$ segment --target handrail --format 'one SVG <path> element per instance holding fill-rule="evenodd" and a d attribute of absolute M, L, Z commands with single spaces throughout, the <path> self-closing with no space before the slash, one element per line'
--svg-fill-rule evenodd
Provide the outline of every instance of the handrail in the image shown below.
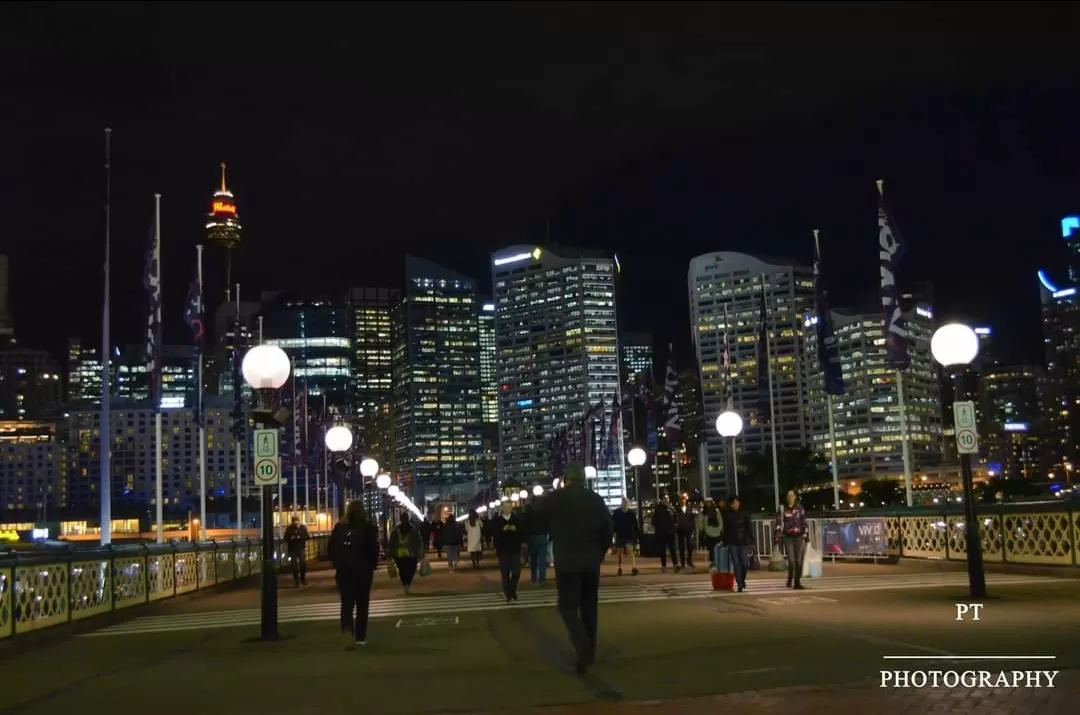
<path fill-rule="evenodd" d="M 14 551 L 0 555 L 0 640 L 30 632 L 237 581 L 258 574 L 261 568 L 261 540 L 243 538 L 218 541 L 121 544 L 85 547 L 71 546 L 26 552 Z M 329 534 L 317 533 L 307 543 L 307 559 L 314 560 L 327 554 Z M 275 541 L 275 560 L 279 568 L 287 564 L 287 551 L 282 539 Z"/>

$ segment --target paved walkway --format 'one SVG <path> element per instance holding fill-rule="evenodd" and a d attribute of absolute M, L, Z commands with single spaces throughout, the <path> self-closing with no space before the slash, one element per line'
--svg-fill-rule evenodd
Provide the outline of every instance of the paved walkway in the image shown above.
<path fill-rule="evenodd" d="M 74 638 L 62 644 L 33 649 L 3 663 L 2 715 L 57 715 L 100 707 L 115 715 L 153 712 L 157 715 L 190 715 L 192 709 L 243 715 L 278 710 L 311 715 L 340 711 L 403 715 L 446 713 L 485 713 L 570 715 L 711 712 L 794 715 L 843 712 L 843 708 L 900 715 L 947 713 L 1038 715 L 1074 712 L 1080 689 L 1080 583 L 1074 580 L 992 585 L 980 622 L 956 622 L 954 602 L 964 600 L 965 586 L 948 584 L 898 590 L 777 592 L 760 573 L 761 591 L 736 596 L 607 602 L 601 608 L 599 656 L 596 666 L 582 679 L 568 670 L 571 656 L 561 624 L 553 607 L 499 608 L 373 619 L 366 647 L 348 653 L 332 620 L 282 623 L 283 642 L 260 643 L 255 625 Z M 879 688 L 881 669 L 1061 670 L 1054 690 L 892 690 Z M 1007 656 L 1006 660 L 989 662 L 944 660 L 980 654 Z M 909 655 L 922 659 L 898 666 L 882 659 L 886 655 Z M 1030 663 L 1018 658 L 1031 655 L 1055 655 L 1056 661 Z"/>

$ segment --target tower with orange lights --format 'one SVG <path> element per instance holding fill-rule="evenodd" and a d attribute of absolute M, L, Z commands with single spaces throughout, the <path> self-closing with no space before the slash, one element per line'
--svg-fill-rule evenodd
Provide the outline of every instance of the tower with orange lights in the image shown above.
<path fill-rule="evenodd" d="M 211 203 L 211 210 L 207 218 L 206 228 L 208 244 L 221 247 L 224 251 L 226 259 L 226 275 L 225 292 L 226 302 L 230 302 L 232 285 L 231 268 L 233 250 L 239 244 L 241 236 L 241 228 L 235 199 L 232 193 L 228 190 L 226 180 L 226 165 L 223 161 L 220 166 L 221 170 L 221 179 L 220 188 L 214 193 Z"/>

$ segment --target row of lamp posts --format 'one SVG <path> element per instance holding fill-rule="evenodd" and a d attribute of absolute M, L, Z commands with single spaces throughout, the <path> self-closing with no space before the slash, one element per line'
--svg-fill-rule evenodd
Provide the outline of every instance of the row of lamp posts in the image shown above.
<path fill-rule="evenodd" d="M 287 382 L 290 372 L 290 360 L 283 350 L 275 346 L 259 345 L 249 350 L 243 358 L 242 375 L 253 393 L 255 423 L 262 428 L 280 428 L 273 411 L 273 396 Z M 963 368 L 955 378 L 954 415 L 963 400 L 968 367 L 978 355 L 979 341 L 977 334 L 969 326 L 953 323 L 941 327 L 932 335 L 931 352 L 935 360 L 945 368 Z M 277 640 L 277 587 L 274 552 L 274 487 L 265 484 L 262 488 L 262 563 L 261 631 L 263 640 Z M 960 456 L 965 508 L 967 564 L 971 597 L 984 597 L 986 592 L 979 528 L 972 476 L 970 450 L 962 450 Z M 739 414 L 729 409 L 717 417 L 716 429 L 720 436 L 732 439 L 732 459 L 735 493 L 739 493 L 736 450 L 736 440 L 743 430 L 743 420 Z M 388 474 L 378 474 L 379 466 L 376 460 L 366 457 L 359 466 L 364 480 L 375 478 L 376 487 L 393 498 L 396 488 Z M 328 450 L 336 454 L 347 452 L 352 447 L 353 435 L 347 426 L 334 426 L 326 432 L 325 440 Z M 627 454 L 627 460 L 634 469 L 638 512 L 641 519 L 640 467 L 647 461 L 646 451 L 635 446 Z M 340 516 L 345 510 L 344 471 L 338 477 Z M 508 497 L 514 501 L 528 498 L 528 491 L 522 490 Z M 586 478 L 596 478 L 595 468 L 586 467 Z M 533 491 L 538 497 L 544 491 L 538 484 Z M 494 501 L 488 506 L 495 508 L 498 504 Z"/>

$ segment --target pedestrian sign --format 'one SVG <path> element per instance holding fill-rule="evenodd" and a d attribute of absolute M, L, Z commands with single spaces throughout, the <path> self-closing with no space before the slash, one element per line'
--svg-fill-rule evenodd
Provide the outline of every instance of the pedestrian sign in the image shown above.
<path fill-rule="evenodd" d="M 254 475 L 254 481 L 257 486 L 274 486 L 280 483 L 280 459 L 276 457 L 267 457 L 257 458 L 255 462 Z"/>
<path fill-rule="evenodd" d="M 254 455 L 257 460 L 261 458 L 279 458 L 279 434 L 277 429 L 259 429 L 254 431 Z"/>
<path fill-rule="evenodd" d="M 976 426 L 975 405 L 973 401 L 954 401 L 953 406 L 954 424 L 958 434 L 961 429 L 968 429 L 975 430 Z"/>

